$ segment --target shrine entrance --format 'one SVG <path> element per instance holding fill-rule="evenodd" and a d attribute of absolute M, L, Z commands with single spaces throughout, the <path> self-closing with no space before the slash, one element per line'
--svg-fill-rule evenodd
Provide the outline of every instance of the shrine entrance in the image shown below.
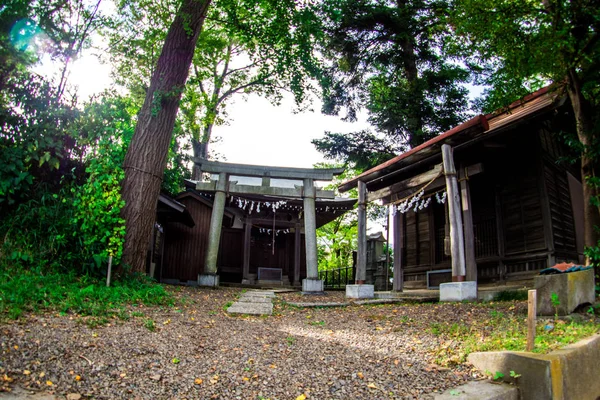
<path fill-rule="evenodd" d="M 299 285 L 301 280 L 303 292 L 323 292 L 323 283 L 318 276 L 316 229 L 353 207 L 356 200 L 335 198 L 333 191 L 323 190 L 314 185 L 316 181 L 330 182 L 334 176 L 342 173 L 344 169 L 310 169 L 275 167 L 225 163 L 195 158 L 196 164 L 202 172 L 211 174 L 211 180 L 195 182 L 196 191 L 211 197 L 213 201 L 208 242 L 203 271 L 198 278 L 198 284 L 204 286 L 219 286 L 219 274 L 232 271 L 233 266 L 219 265 L 228 250 L 228 243 L 221 243 L 223 218 L 226 209 L 236 215 L 237 228 L 243 230 L 242 284 L 288 282 Z"/>

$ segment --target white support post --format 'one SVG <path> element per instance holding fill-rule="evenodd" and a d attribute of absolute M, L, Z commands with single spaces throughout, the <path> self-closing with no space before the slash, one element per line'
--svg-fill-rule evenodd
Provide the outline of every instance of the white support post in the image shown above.
<path fill-rule="evenodd" d="M 358 233 L 357 231 L 358 239 L 357 259 L 356 270 L 355 285 L 346 285 L 346 297 L 360 299 L 374 297 L 374 285 L 370 284 L 366 284 L 367 238 L 366 203 L 367 194 L 366 185 L 363 181 L 358 181 Z"/>
<path fill-rule="evenodd" d="M 316 220 L 315 197 L 316 193 L 313 179 L 305 177 L 303 191 L 305 239 L 306 259 L 307 278 L 302 281 L 303 292 L 308 293 L 319 293 L 323 292 L 323 281 L 319 280 L 318 273 L 317 245 L 316 240 Z"/>
<path fill-rule="evenodd" d="M 204 269 L 204 273 L 199 275 L 198 282 L 199 286 L 210 286 L 214 287 L 219 286 L 219 278 L 217 274 L 217 263 L 223 217 L 225 205 L 228 176 L 225 172 L 221 172 L 218 179 L 212 209 L 209 236 L 209 240 Z"/>
<path fill-rule="evenodd" d="M 465 254 L 463 230 L 461 199 L 461 194 L 458 189 L 458 185 L 452 147 L 446 144 L 442 145 L 442 156 L 448 203 L 450 230 L 452 277 L 453 282 L 440 284 L 440 301 L 452 301 L 477 300 L 477 285 L 475 281 L 465 282 L 466 269 L 465 266 Z"/>
<path fill-rule="evenodd" d="M 250 255 L 251 249 L 251 241 L 252 219 L 250 218 L 246 218 L 245 223 L 243 254 L 243 275 L 242 284 L 250 284 L 252 283 L 249 276 Z"/>
<path fill-rule="evenodd" d="M 358 193 L 359 197 L 358 202 L 358 246 L 357 253 L 356 284 L 364 284 L 366 279 L 367 240 L 366 235 L 367 230 L 366 213 L 366 185 L 363 181 L 358 181 Z"/>

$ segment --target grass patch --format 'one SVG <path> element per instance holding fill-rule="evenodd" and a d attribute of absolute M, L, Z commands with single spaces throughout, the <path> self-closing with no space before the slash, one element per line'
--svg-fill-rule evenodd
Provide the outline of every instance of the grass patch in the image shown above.
<path fill-rule="evenodd" d="M 163 287 L 144 276 L 131 277 L 114 281 L 111 287 L 106 288 L 104 279 L 93 278 L 87 275 L 79 276 L 72 274 L 50 273 L 45 274 L 37 271 L 20 269 L 13 271 L 0 270 L 0 316 L 17 319 L 27 312 L 55 311 L 61 313 L 70 313 L 84 316 L 103 317 L 115 316 L 123 320 L 128 319 L 128 313 L 123 309 L 125 305 L 142 303 L 146 305 L 173 305 L 174 297 L 166 291 Z"/>
<path fill-rule="evenodd" d="M 465 362 L 467 357 L 471 352 L 508 350 L 513 351 L 525 351 L 527 336 L 526 318 L 522 316 L 502 313 L 492 309 L 487 319 L 475 319 L 460 323 L 440 322 L 431 323 L 428 328 L 429 332 L 444 339 L 444 343 L 435 351 L 436 363 L 446 366 Z M 553 322 L 554 326 L 551 331 L 544 328 L 549 321 L 539 320 L 536 327 L 535 353 L 547 353 L 560 348 L 594 334 L 600 332 L 600 325 L 592 318 L 588 320 L 576 321 L 567 321 L 559 320 Z"/>
<path fill-rule="evenodd" d="M 494 301 L 520 301 L 527 300 L 528 298 L 528 294 L 526 290 L 512 290 L 508 291 L 502 291 L 498 293 L 494 296 Z"/>

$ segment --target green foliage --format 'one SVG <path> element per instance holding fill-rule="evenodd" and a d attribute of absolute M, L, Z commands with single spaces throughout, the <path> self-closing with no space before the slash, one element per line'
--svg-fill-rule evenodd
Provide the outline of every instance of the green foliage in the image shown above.
<path fill-rule="evenodd" d="M 490 309 L 490 318 L 474 320 L 466 319 L 460 322 L 433 322 L 429 324 L 429 330 L 432 334 L 443 337 L 446 341 L 435 353 L 436 361 L 442 365 L 448 365 L 462 363 L 471 352 L 508 350 L 513 351 L 525 351 L 527 339 L 527 328 L 526 319 L 518 315 L 506 313 L 499 313 L 492 309 Z M 541 321 L 537 324 L 534 352 L 544 354 L 599 332 L 600 327 L 595 320 L 577 322 L 575 321 L 567 322 L 558 319 L 553 330 L 548 332 L 544 328 L 545 322 Z M 454 340 L 462 342 L 459 347 L 452 344 Z M 485 303 L 481 307 L 489 307 L 489 303 Z"/>
<path fill-rule="evenodd" d="M 512 290 L 510 291 L 502 291 L 498 293 L 494 296 L 494 301 L 508 301 L 523 300 L 527 300 L 528 296 L 527 291 L 523 290 Z"/>
<path fill-rule="evenodd" d="M 323 112 L 337 115 L 345 108 L 347 120 L 355 120 L 359 109 L 366 109 L 369 115 L 368 120 L 375 128 L 376 132 L 363 131 L 346 135 L 328 132 L 324 138 L 312 142 L 328 158 L 349 162 L 360 169 L 366 169 L 389 158 L 394 154 L 416 146 L 463 121 L 468 114 L 467 91 L 463 86 L 470 74 L 447 55 L 444 44 L 447 39 L 449 29 L 444 16 L 449 10 L 449 1 L 419 1 L 385 2 L 369 0 L 329 0 L 322 3 L 321 14 L 324 21 L 325 40 L 323 52 L 329 63 L 327 76 L 322 81 L 324 96 Z"/>
<path fill-rule="evenodd" d="M 87 167 L 86 166 L 87 179 L 83 185 L 71 189 L 75 211 L 74 223 L 78 226 L 78 231 L 73 233 L 80 236 L 83 248 L 89 258 L 104 262 L 109 256 L 113 256 L 113 263 L 118 264 L 121 258 L 125 234 L 125 221 L 119 216 L 125 202 L 121 199 L 121 182 L 124 178 L 123 163 L 126 149 L 134 130 L 134 123 L 128 111 L 131 105 L 127 99 L 116 97 L 104 97 L 101 102 L 89 104 L 85 111 L 85 120 L 82 124 L 86 131 L 88 140 L 92 145 L 86 155 Z"/>
<path fill-rule="evenodd" d="M 156 330 L 156 326 L 154 320 L 150 318 L 144 321 L 144 327 L 150 331 L 150 332 L 154 332 Z"/>
<path fill-rule="evenodd" d="M 163 305 L 172 304 L 174 300 L 171 295 L 166 292 L 163 287 L 154 283 L 144 276 L 134 276 L 113 282 L 112 286 L 107 288 L 103 279 L 98 279 L 87 275 L 79 276 L 74 273 L 46 273 L 43 269 L 4 267 L 0 269 L 0 314 L 12 318 L 17 318 L 26 312 L 40 312 L 44 311 L 72 313 L 84 316 L 103 317 L 122 314 L 120 307 L 133 303 L 142 303 L 148 305 Z"/>

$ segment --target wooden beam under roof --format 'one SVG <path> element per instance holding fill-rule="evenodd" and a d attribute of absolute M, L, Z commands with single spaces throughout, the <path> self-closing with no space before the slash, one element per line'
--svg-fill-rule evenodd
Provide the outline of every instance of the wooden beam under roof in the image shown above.
<path fill-rule="evenodd" d="M 226 190 L 228 194 L 244 195 L 242 194 L 257 195 L 261 195 L 281 197 L 303 198 L 304 194 L 304 189 L 301 185 L 294 188 L 287 188 L 266 186 L 239 185 L 234 181 L 230 181 Z M 217 181 L 213 181 L 209 182 L 196 182 L 196 190 L 203 192 L 212 192 L 216 191 Z M 316 189 L 316 197 L 320 199 L 335 199 L 335 191 Z"/>
<path fill-rule="evenodd" d="M 420 183 L 409 185 L 412 178 L 410 178 L 395 184 L 397 190 L 385 197 L 380 197 L 382 200 L 384 205 L 395 202 L 413 193 L 417 187 L 428 182 L 428 180 L 424 180 Z M 458 179 L 464 179 L 479 174 L 483 172 L 483 163 L 478 163 L 469 166 L 463 169 L 461 168 L 458 172 Z M 428 190 L 436 190 L 445 186 L 445 178 L 442 175 L 434 180 L 428 188 Z M 420 175 L 424 175 L 433 171 L 432 170 Z M 429 180 L 433 179 L 432 176 Z M 413 178 L 418 178 L 419 176 Z"/>
<path fill-rule="evenodd" d="M 442 164 L 437 164 L 430 170 L 394 184 L 375 191 L 367 193 L 367 201 L 369 202 L 387 197 L 395 193 L 411 188 L 425 184 L 435 178 L 441 176 L 442 172 Z"/>
<path fill-rule="evenodd" d="M 210 161 L 203 158 L 194 158 L 193 161 L 203 172 L 212 173 L 219 173 L 224 172 L 230 175 L 253 177 L 266 177 L 282 179 L 295 179 L 302 180 L 307 178 L 316 180 L 331 181 L 334 176 L 344 173 L 344 168 L 321 169 L 263 166 L 255 165 L 226 163 L 214 161 Z"/>

